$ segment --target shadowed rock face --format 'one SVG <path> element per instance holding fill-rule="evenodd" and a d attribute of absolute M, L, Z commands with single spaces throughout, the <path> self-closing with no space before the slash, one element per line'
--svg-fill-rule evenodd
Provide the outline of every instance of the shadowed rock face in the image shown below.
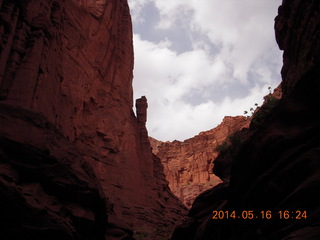
<path fill-rule="evenodd" d="M 8 223 L 6 234 L 15 232 L 17 238 L 29 233 L 36 239 L 55 239 L 59 237 L 63 239 L 129 239 L 133 231 L 137 237 L 156 239 L 167 236 L 185 213 L 185 209 L 169 190 L 161 170 L 159 159 L 152 155 L 145 125 L 146 115 L 137 119 L 133 113 L 132 84 L 133 54 L 131 20 L 126 0 L 107 0 L 103 1 L 79 0 L 34 0 L 22 1 L 0 0 L 0 95 L 1 107 L 6 110 L 1 112 L 1 162 L 3 198 L 6 214 L 13 213 Z M 29 221 L 24 212 L 39 216 L 39 220 Z M 42 233 L 36 236 L 32 233 L 40 229 Z M 55 228 L 58 235 L 49 235 Z M 16 228 L 11 224 L 18 219 L 18 223 Z M 15 204 L 11 203 L 17 198 L 21 199 Z"/>
<path fill-rule="evenodd" d="M 105 233 L 107 226 L 107 204 L 105 196 L 91 166 L 87 163 L 70 142 L 66 140 L 46 118 L 39 114 L 20 108 L 0 103 L 0 117 L 1 123 L 0 136 L 0 194 L 1 230 L 0 235 L 1 239 L 105 239 Z"/>
<path fill-rule="evenodd" d="M 285 96 L 291 92 L 297 82 L 317 64 L 319 63 L 319 57 L 320 47 L 318 42 L 319 36 L 319 6 L 316 0 L 308 1 L 297 0 L 293 1 L 283 1 L 283 4 L 279 8 L 279 14 L 276 19 L 275 25 L 276 39 L 280 49 L 284 50 L 283 59 L 283 67 L 281 71 L 283 81 L 282 84 L 282 89 Z"/>
<path fill-rule="evenodd" d="M 243 146 L 233 162 L 231 174 L 230 184 L 224 183 L 200 195 L 196 200 L 189 214 L 190 220 L 176 229 L 172 239 L 226 239 L 230 240 L 249 239 L 260 240 L 283 239 L 294 239 L 309 240 L 320 239 L 319 215 L 320 211 L 320 195 L 318 190 L 320 185 L 320 134 L 320 122 L 318 116 L 320 105 L 319 97 L 320 87 L 319 83 L 320 78 L 319 45 L 318 41 L 320 20 L 319 15 L 320 1 L 295 1 L 283 1 L 275 22 L 276 35 L 280 48 L 284 50 L 284 65 L 282 71 L 283 79 L 282 86 L 284 93 L 282 98 L 270 114 L 265 116 L 264 125 L 255 130 L 252 135 Z M 211 219 L 213 210 L 231 211 L 235 210 L 241 218 L 215 220 Z M 257 218 L 243 220 L 240 212 L 253 210 Z M 270 219 L 262 219 L 260 212 L 269 210 L 274 214 Z M 291 212 L 288 219 L 280 219 L 279 211 L 287 211 Z M 297 219 L 297 211 L 306 211 L 308 217 Z"/>
<path fill-rule="evenodd" d="M 225 117 L 220 125 L 215 128 L 208 131 L 202 132 L 198 135 L 182 142 L 178 141 L 168 142 L 161 142 L 151 138 L 149 138 L 154 152 L 160 159 L 164 167 L 164 172 L 170 188 L 172 191 L 186 206 L 191 207 L 194 200 L 200 193 L 222 182 L 221 179 L 215 175 L 212 171 L 218 153 L 216 149 L 218 145 L 223 143 L 227 138 L 230 135 L 244 128 L 248 128 L 250 121 L 247 117 L 241 116 L 237 117 Z"/>

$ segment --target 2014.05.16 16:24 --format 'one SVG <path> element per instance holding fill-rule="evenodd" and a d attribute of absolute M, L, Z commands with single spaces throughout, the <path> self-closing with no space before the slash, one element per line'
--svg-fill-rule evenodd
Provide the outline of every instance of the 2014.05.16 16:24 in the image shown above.
<path fill-rule="evenodd" d="M 275 217 L 279 219 L 293 219 L 300 220 L 307 219 L 307 211 L 303 211 L 299 210 L 294 211 L 284 210 L 278 211 L 274 214 L 271 210 L 267 210 L 258 212 L 254 212 L 253 210 L 245 210 L 237 212 L 238 211 L 219 210 L 215 210 L 211 213 L 213 213 L 212 218 L 213 220 L 234 219 L 265 219 L 271 219 Z"/>

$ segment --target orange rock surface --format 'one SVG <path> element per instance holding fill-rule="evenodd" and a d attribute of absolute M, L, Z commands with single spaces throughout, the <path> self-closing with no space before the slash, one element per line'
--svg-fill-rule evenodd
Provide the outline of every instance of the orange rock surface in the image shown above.
<path fill-rule="evenodd" d="M 164 168 L 164 172 L 169 183 L 169 186 L 172 191 L 186 206 L 191 207 L 194 200 L 200 193 L 220 183 L 221 179 L 213 174 L 212 170 L 214 165 L 214 159 L 218 156 L 218 152 L 215 150 L 218 145 L 223 143 L 229 135 L 244 128 L 249 127 L 250 121 L 247 117 L 241 116 L 235 117 L 225 117 L 220 125 L 215 128 L 208 131 L 202 132 L 194 137 L 186 140 L 182 142 L 178 141 L 168 142 L 162 142 L 152 138 L 150 140 L 154 153 L 160 158 Z"/>

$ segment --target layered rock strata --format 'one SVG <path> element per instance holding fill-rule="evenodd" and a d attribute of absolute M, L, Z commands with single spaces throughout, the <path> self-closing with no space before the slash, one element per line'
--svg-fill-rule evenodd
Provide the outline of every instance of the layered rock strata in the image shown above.
<path fill-rule="evenodd" d="M 182 142 L 178 141 L 168 142 L 161 142 L 151 138 L 150 139 L 153 151 L 161 160 L 164 167 L 164 172 L 170 188 L 175 195 L 188 207 L 191 207 L 194 200 L 200 193 L 222 182 L 221 179 L 215 175 L 212 171 L 215 159 L 218 155 L 217 146 L 223 143 L 231 135 L 236 132 L 249 127 L 250 120 L 247 117 L 241 116 L 236 117 L 225 117 L 220 125 L 215 128 L 208 131 L 202 132 L 194 137 L 186 140 Z"/>
<path fill-rule="evenodd" d="M 157 239 L 168 236 L 185 211 L 177 198 L 172 195 L 163 176 L 159 160 L 152 155 L 145 126 L 146 108 L 146 100 L 142 105 L 137 103 L 138 118 L 133 114 L 132 83 L 133 55 L 131 20 L 126 0 L 105 0 L 101 1 L 81 0 L 40 0 L 20 1 L 2 0 L 0 4 L 0 61 L 0 93 L 1 105 L 6 111 L 1 112 L 1 137 L 2 141 L 1 164 L 5 165 L 1 178 L 5 193 L 1 199 L 7 214 L 13 213 L 8 223 L 6 235 L 15 231 L 16 238 L 23 239 L 24 234 L 42 229 L 44 233 L 32 239 L 50 239 L 68 236 L 72 239 L 130 239 L 133 232 L 138 239 Z M 40 217 L 38 222 L 28 222 L 27 212 Z M 21 222 L 16 226 L 10 225 L 17 219 Z M 17 198 L 21 199 L 15 205 L 10 202 Z M 58 229 L 55 235 L 50 235 L 53 229 Z M 108 226 L 102 223 L 108 221 Z M 96 233 L 91 230 L 97 228 Z M 50 176 L 45 178 L 44 173 Z"/>
<path fill-rule="evenodd" d="M 185 240 L 192 239 L 220 239 L 237 240 L 244 239 L 267 240 L 280 239 L 312 240 L 320 238 L 319 213 L 320 194 L 318 190 L 320 185 L 320 167 L 319 160 L 320 140 L 320 124 L 318 114 L 320 107 L 319 95 L 320 91 L 319 82 L 320 74 L 319 43 L 318 39 L 320 20 L 319 15 L 320 1 L 283 0 L 275 23 L 276 37 L 280 48 L 284 50 L 284 64 L 282 70 L 283 81 L 282 86 L 284 92 L 282 98 L 273 109 L 265 117 L 264 124 L 253 131 L 251 137 L 246 141 L 233 161 L 231 173 L 230 184 L 225 183 L 217 186 L 200 195 L 196 200 L 189 214 L 190 220 L 177 228 L 172 238 Z M 221 211 L 219 216 L 212 220 L 214 210 Z M 234 210 L 236 215 L 230 216 Z"/>

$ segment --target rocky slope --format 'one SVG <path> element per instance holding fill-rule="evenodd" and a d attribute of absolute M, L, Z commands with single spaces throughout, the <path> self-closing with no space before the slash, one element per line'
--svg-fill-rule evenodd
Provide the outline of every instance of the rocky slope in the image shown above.
<path fill-rule="evenodd" d="M 156 139 L 150 138 L 151 145 L 154 153 L 160 158 L 163 165 L 165 174 L 171 190 L 187 207 L 191 207 L 194 200 L 200 193 L 222 182 L 212 171 L 214 165 L 214 161 L 218 154 L 216 148 L 226 140 L 229 135 L 244 128 L 248 128 L 250 121 L 247 117 L 241 116 L 236 117 L 225 117 L 220 125 L 213 129 L 208 131 L 202 132 L 194 137 L 181 142 L 180 141 L 166 142 L 157 141 Z"/>
<path fill-rule="evenodd" d="M 320 1 L 284 0 L 279 8 L 279 12 L 275 24 L 276 38 L 280 48 L 284 51 L 284 64 L 282 70 L 282 87 L 284 91 L 282 98 L 270 112 L 264 116 L 264 122 L 256 128 L 252 128 L 251 136 L 243 145 L 233 160 L 230 179 L 230 183 L 223 183 L 198 196 L 189 214 L 190 219 L 176 229 L 172 239 L 177 240 L 199 239 L 258 240 L 291 239 L 300 240 L 312 240 L 320 238 L 319 214 L 320 210 L 319 202 L 320 170 L 319 158 L 320 142 L 320 124 L 318 114 L 320 108 L 319 93 L 320 68 L 319 47 L 320 22 L 319 13 Z M 213 215 L 214 210 L 221 211 L 219 216 Z M 230 215 L 234 210 L 236 215 Z M 270 215 L 266 216 L 267 210 Z"/>
<path fill-rule="evenodd" d="M 23 239 L 26 235 L 32 239 L 131 239 L 132 231 L 137 239 L 159 239 L 169 235 L 175 224 L 179 222 L 185 210 L 176 197 L 170 192 L 161 170 L 160 160 L 152 154 L 145 127 L 147 103 L 145 97 L 138 100 L 136 105 L 138 116 L 133 114 L 132 83 L 133 55 L 131 20 L 126 0 L 36 0 L 22 1 L 0 0 L 0 78 L 1 124 L 0 129 L 1 149 L 0 160 L 1 212 L 0 219 L 7 224 L 1 226 L 2 239 Z"/>

